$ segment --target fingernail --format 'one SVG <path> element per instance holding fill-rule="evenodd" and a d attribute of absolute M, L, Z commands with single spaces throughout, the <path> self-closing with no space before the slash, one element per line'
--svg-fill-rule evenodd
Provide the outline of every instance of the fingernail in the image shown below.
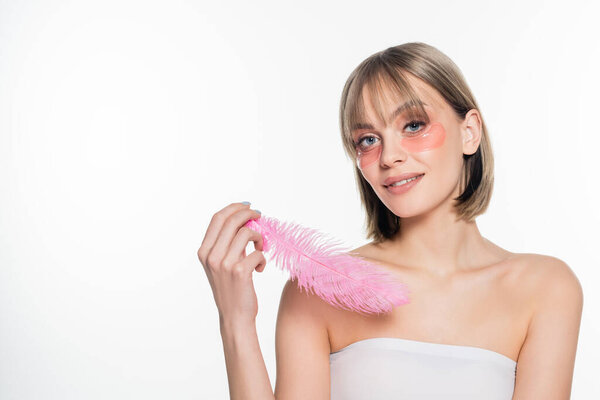
<path fill-rule="evenodd" d="M 242 201 L 244 202 L 240 202 L 245 205 L 249 205 L 251 203 L 247 201 Z"/>
<path fill-rule="evenodd" d="M 253 210 L 257 212 L 260 214 L 262 214 L 260 210 L 256 209 Z"/>

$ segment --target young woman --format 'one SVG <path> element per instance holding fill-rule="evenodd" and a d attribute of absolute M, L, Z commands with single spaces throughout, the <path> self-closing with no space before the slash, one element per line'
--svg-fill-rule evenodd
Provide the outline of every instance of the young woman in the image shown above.
<path fill-rule="evenodd" d="M 219 313 L 231 399 L 389 399 L 393 398 L 528 399 L 569 399 L 583 303 L 581 284 L 568 265 L 553 256 L 509 252 L 481 236 L 475 218 L 487 209 L 493 186 L 493 157 L 487 130 L 480 110 L 458 67 L 439 50 L 423 43 L 408 43 L 379 52 L 364 60 L 350 75 L 343 90 L 340 111 L 342 139 L 346 153 L 356 163 L 355 174 L 366 214 L 367 235 L 371 242 L 351 252 L 376 262 L 410 288 L 410 302 L 385 315 L 367 316 L 337 309 L 313 295 L 300 291 L 294 281 L 287 281 L 282 293 L 276 331 L 277 377 L 273 393 L 258 342 L 255 324 L 257 305 L 251 272 L 265 270 L 261 236 L 242 225 L 261 214 L 242 203 L 231 204 L 214 214 L 198 253 L 211 285 Z M 247 242 L 253 241 L 257 251 L 245 256 Z"/>

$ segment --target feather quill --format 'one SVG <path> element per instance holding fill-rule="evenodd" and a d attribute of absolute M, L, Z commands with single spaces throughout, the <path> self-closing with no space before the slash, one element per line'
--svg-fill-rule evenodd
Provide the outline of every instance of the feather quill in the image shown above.
<path fill-rule="evenodd" d="M 368 314 L 389 312 L 396 306 L 409 303 L 407 287 L 377 265 L 359 256 L 354 256 L 347 253 L 350 249 L 344 248 L 339 241 L 327 237 L 319 231 L 290 222 L 282 222 L 275 218 L 262 215 L 261 217 L 247 221 L 245 226 L 260 233 L 263 239 L 263 252 L 272 259 L 280 268 L 289 272 L 292 280 L 297 279 L 299 287 L 315 294 L 335 307 L 355 312 Z"/>

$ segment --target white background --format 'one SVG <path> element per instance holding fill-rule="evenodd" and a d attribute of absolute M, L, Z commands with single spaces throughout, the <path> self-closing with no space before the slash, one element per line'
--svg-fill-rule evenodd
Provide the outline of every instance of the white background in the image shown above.
<path fill-rule="evenodd" d="M 338 109 L 342 86 L 355 65 L 373 53 L 404 42 L 420 41 L 436 46 L 458 63 L 475 95 L 489 128 L 496 160 L 496 183 L 489 211 L 477 219 L 482 235 L 510 251 L 550 254 L 567 262 L 583 284 L 585 301 L 573 386 L 573 399 L 589 399 L 600 390 L 598 378 L 600 319 L 598 228 L 600 223 L 598 178 L 600 85 L 599 5 L 594 1 L 545 2 L 419 1 L 238 1 L 234 2 L 166 1 L 0 1 L 0 397 L 4 399 L 223 399 L 229 396 L 216 308 L 208 282 L 196 253 L 212 214 L 232 202 L 247 200 L 266 215 L 316 228 L 352 246 L 364 245 L 363 217 L 350 162 L 343 153 L 338 126 Z M 279 297 L 287 275 L 270 262 L 262 274 L 254 273 L 259 302 L 258 333 L 271 383 L 275 383 L 274 329 Z"/>

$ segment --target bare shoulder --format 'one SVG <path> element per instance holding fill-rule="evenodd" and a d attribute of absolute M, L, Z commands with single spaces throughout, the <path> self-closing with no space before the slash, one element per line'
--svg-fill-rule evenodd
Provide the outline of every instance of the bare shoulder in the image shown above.
<path fill-rule="evenodd" d="M 324 312 L 326 307 L 326 303 L 313 293 L 299 286 L 297 280 L 288 279 L 283 288 L 280 301 L 279 310 L 280 314 L 284 313 L 292 315 L 296 317 L 303 316 L 311 319 L 314 324 L 323 324 L 323 328 L 326 327 L 325 323 Z"/>
<path fill-rule="evenodd" d="M 575 273 L 567 263 L 559 258 L 547 255 L 528 253 L 518 254 L 518 276 L 526 284 L 530 285 L 529 288 L 535 291 L 536 299 L 548 298 L 549 296 L 566 297 L 582 300 L 583 296 L 583 292 L 581 284 Z"/>
<path fill-rule="evenodd" d="M 534 254 L 525 254 L 521 256 L 524 263 L 521 275 L 523 284 L 533 292 L 533 311 L 529 324 L 526 338 L 519 354 L 514 399 L 529 398 L 559 399 L 569 399 L 583 305 L 583 290 L 578 278 L 567 263 L 556 257 Z"/>
<path fill-rule="evenodd" d="M 512 275 L 512 292 L 517 301 L 527 304 L 529 312 L 527 336 L 535 335 L 534 331 L 539 324 L 539 320 L 548 314 L 558 315 L 563 314 L 570 315 L 580 318 L 582 313 L 583 303 L 583 291 L 581 283 L 572 269 L 565 261 L 553 256 L 529 253 L 521 253 L 516 255 Z"/>
<path fill-rule="evenodd" d="M 298 281 L 294 280 L 288 279 L 282 290 L 278 312 L 277 323 L 278 334 L 286 335 L 289 328 L 299 324 L 303 333 L 311 332 L 323 345 L 326 341 L 329 347 L 328 312 L 329 305 L 323 300 L 315 294 L 299 286 Z"/>
<path fill-rule="evenodd" d="M 550 304 L 554 301 L 568 308 L 581 311 L 583 304 L 583 291 L 582 286 L 577 276 L 568 264 L 557 257 L 537 255 L 540 284 L 540 291 L 544 291 L 539 295 L 544 297 Z"/>

